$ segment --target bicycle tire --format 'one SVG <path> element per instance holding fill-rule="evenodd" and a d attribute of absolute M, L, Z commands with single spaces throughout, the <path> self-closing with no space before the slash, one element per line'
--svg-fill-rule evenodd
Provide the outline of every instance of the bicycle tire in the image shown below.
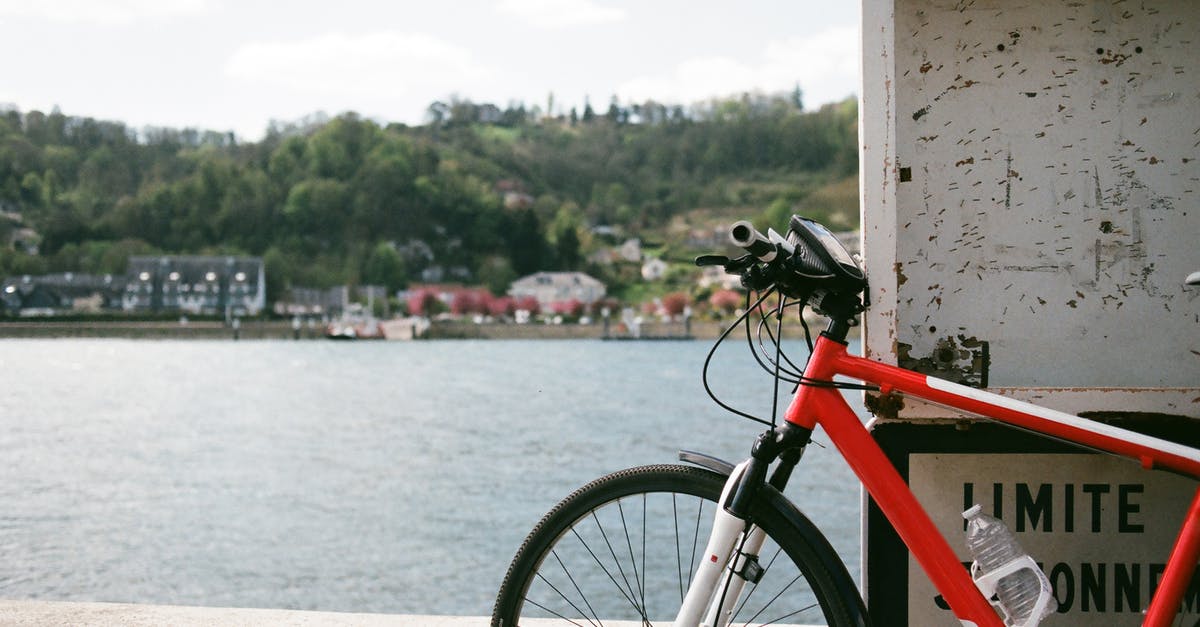
<path fill-rule="evenodd" d="M 671 624 L 708 538 L 708 531 L 726 476 L 692 466 L 658 465 L 627 469 L 599 478 L 572 493 L 546 514 L 530 533 L 511 563 L 498 594 L 492 617 L 492 627 L 515 627 L 525 618 L 543 618 L 536 625 Z M 732 625 L 788 624 L 854 626 L 868 624 L 862 600 L 842 562 L 814 525 L 779 494 L 767 485 L 751 512 L 753 522 L 766 530 L 768 538 L 759 556 L 765 574 L 759 584 L 747 584 Z M 666 564 L 648 563 L 648 549 L 658 554 Z M 675 532 L 674 547 L 665 537 Z"/>

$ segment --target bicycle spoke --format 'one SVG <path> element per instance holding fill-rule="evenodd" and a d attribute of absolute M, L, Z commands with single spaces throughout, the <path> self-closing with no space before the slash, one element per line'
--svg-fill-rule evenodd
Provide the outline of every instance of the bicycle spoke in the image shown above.
<path fill-rule="evenodd" d="M 586 594 L 582 591 L 572 575 L 563 562 L 556 551 L 551 551 L 561 569 L 577 592 L 593 618 L 600 622 L 600 619 L 588 600 Z M 569 604 L 582 614 L 581 610 L 568 600 Z M 589 623 L 595 624 L 589 619 Z M 599 625 L 602 627 L 602 621 Z"/>
<path fill-rule="evenodd" d="M 539 573 L 536 576 L 540 579 L 574 609 L 580 614 L 586 616 L 586 614 L 581 610 L 564 594 L 545 577 Z M 546 609 L 535 601 L 530 600 L 527 596 L 525 601 L 530 602 L 539 607 Z M 591 620 L 585 618 L 590 624 Z M 571 620 L 559 615 L 566 620 Z"/>
<path fill-rule="evenodd" d="M 618 500 L 617 503 L 627 547 L 631 563 L 630 565 L 634 572 L 634 580 L 638 585 L 638 597 L 644 600 L 644 590 L 639 576 L 636 559 L 632 547 L 632 542 L 629 535 L 629 528 L 625 517 L 623 505 L 623 500 Z"/>
<path fill-rule="evenodd" d="M 700 500 L 699 503 L 692 546 L 692 555 L 689 564 L 688 582 L 691 582 L 693 577 L 693 570 L 696 564 L 696 552 L 699 536 L 699 531 L 702 518 L 705 501 Z"/>
<path fill-rule="evenodd" d="M 646 538 L 647 534 L 646 530 L 647 516 L 647 494 L 642 494 L 642 528 L 641 532 L 642 538 L 641 548 L 642 554 L 642 579 L 639 585 L 642 591 L 641 598 L 642 607 L 646 607 L 645 590 L 648 579 L 648 575 L 646 569 Z"/>
<path fill-rule="evenodd" d="M 766 627 L 770 625 L 776 624 L 781 621 L 800 614 L 819 605 L 814 603 L 807 606 L 784 615 L 766 623 L 762 623 L 759 627 Z"/>
<path fill-rule="evenodd" d="M 680 541 L 679 534 L 679 526 L 676 495 L 672 493 L 672 510 L 677 563 L 677 569 L 680 597 L 680 602 L 683 602 L 685 594 L 682 571 L 682 562 Z"/>
<path fill-rule="evenodd" d="M 609 579 L 625 599 L 641 616 L 645 615 L 643 610 L 637 606 L 637 604 L 629 595 L 595 553 L 587 542 L 579 535 L 578 531 L 572 529 L 572 532 L 584 547 L 595 562 Z"/>
<path fill-rule="evenodd" d="M 617 556 L 615 551 L 603 527 L 593 510 L 592 517 L 604 540 L 619 572 L 627 587 L 629 594 L 625 597 L 637 611 L 640 616 L 645 620 L 646 616 L 645 608 L 638 605 L 635 599 L 636 595 L 631 584 L 621 565 L 621 560 Z M 618 499 L 618 509 L 620 509 L 620 502 Z M 622 516 L 622 523 L 624 523 L 623 514 Z M 622 590 L 623 595 L 625 590 Z"/>
<path fill-rule="evenodd" d="M 790 583 L 781 590 L 757 612 L 747 621 L 747 625 L 752 622 L 785 593 L 794 584 L 804 576 L 801 574 L 794 577 Z M 775 619 L 772 623 L 777 622 L 782 619 L 808 610 L 817 605 L 813 604 L 791 613 L 781 618 Z"/>
<path fill-rule="evenodd" d="M 569 618 L 562 615 L 555 611 L 540 604 L 535 601 L 526 598 L 525 601 L 546 612 L 552 614 L 557 617 L 568 622 L 577 627 L 584 627 L 584 626 Z"/>

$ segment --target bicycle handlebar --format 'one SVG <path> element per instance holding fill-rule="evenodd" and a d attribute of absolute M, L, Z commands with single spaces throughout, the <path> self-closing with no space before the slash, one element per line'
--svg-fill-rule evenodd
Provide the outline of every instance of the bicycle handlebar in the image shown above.
<path fill-rule="evenodd" d="M 741 274 L 743 286 L 755 291 L 774 287 L 788 297 L 804 299 L 816 312 L 841 321 L 850 321 L 865 308 L 865 302 L 858 296 L 866 289 L 866 278 L 860 267 L 826 227 L 814 221 L 794 215 L 789 224 L 788 236 L 784 238 L 772 230 L 767 236 L 760 232 L 747 220 L 740 220 L 731 225 L 729 232 L 731 242 L 750 253 L 740 259 L 732 260 L 719 256 L 707 256 L 696 259 L 699 265 L 712 265 L 722 261 L 727 272 Z"/>
<path fill-rule="evenodd" d="M 734 244 L 744 249 L 762 261 L 768 263 L 774 260 L 778 253 L 778 248 L 769 238 L 760 232 L 748 220 L 740 220 L 730 227 L 730 238 Z"/>

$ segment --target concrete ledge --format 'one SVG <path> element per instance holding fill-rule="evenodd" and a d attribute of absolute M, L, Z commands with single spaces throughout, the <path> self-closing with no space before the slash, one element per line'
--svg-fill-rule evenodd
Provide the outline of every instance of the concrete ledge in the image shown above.
<path fill-rule="evenodd" d="M 407 615 L 266 609 L 154 605 L 89 602 L 64 602 L 0 600 L 0 626 L 25 626 L 64 625 L 95 627 L 145 627 L 167 625 L 175 627 L 218 627 L 270 625 L 274 626 L 329 627 L 355 626 L 376 627 L 490 627 L 490 617 L 473 616 Z M 555 627 L 565 624 L 561 619 L 522 619 L 522 624 L 527 627 Z M 611 627 L 640 627 L 642 623 L 635 621 L 605 621 L 604 625 Z M 779 627 L 813 627 L 800 625 L 779 625 Z"/>
<path fill-rule="evenodd" d="M 253 625 L 315 626 L 462 627 L 488 627 L 490 618 L 484 617 L 401 615 L 262 609 L 228 608 L 106 603 L 90 603 L 30 601 L 0 601 L 0 624 L 16 626 L 39 625 L 134 626 L 159 626 L 164 625 L 206 627 Z"/>

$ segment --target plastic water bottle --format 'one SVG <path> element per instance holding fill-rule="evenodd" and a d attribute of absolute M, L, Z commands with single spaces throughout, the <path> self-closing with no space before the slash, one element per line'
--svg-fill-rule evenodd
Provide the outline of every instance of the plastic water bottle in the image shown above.
<path fill-rule="evenodd" d="M 982 513 L 982 507 L 978 504 L 963 512 L 963 516 L 968 522 L 966 543 L 974 561 L 972 572 L 978 587 L 989 599 L 994 591 L 1009 626 L 1035 627 L 1043 618 L 1056 610 L 1057 603 L 1052 594 L 1048 579 L 1032 559 L 1021 548 L 1014 535 L 1001 520 Z"/>

